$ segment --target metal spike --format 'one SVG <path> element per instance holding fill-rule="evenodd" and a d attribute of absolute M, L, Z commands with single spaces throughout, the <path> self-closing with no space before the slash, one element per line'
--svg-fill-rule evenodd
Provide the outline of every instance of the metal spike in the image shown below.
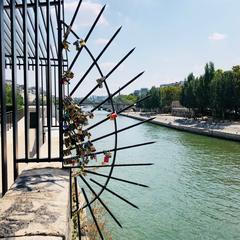
<path fill-rule="evenodd" d="M 138 207 L 126 199 L 116 193 L 109 189 L 105 186 L 99 183 L 91 178 L 90 177 L 90 181 L 91 181 L 97 185 L 101 187 L 115 196 L 127 203 L 135 208 L 139 209 Z"/>
<path fill-rule="evenodd" d="M 104 83 L 108 77 L 124 62 L 133 52 L 135 48 L 134 48 L 128 52 L 113 68 L 112 69 L 105 77 Z M 79 102 L 79 104 L 83 103 L 98 87 L 98 83 L 83 99 Z M 74 92 L 75 92 L 77 88 L 75 87 L 70 94 L 70 96 L 72 96 Z"/>
<path fill-rule="evenodd" d="M 104 238 L 98 224 L 95 216 L 93 212 L 90 203 L 89 205 L 89 201 L 84 189 L 82 188 L 81 188 L 85 199 L 88 207 L 89 209 L 95 224 L 97 228 L 99 234 L 102 240 L 104 240 Z"/>
<path fill-rule="evenodd" d="M 118 178 L 111 176 L 110 178 L 114 180 L 120 181 L 131 184 L 143 187 L 145 187 L 149 188 L 149 186 L 142 184 L 131 181 L 126 180 L 124 179 Z M 99 176 L 107 178 L 109 178 L 109 176 L 107 175 L 102 174 L 94 172 L 88 170 L 84 170 L 84 172 Z"/>
<path fill-rule="evenodd" d="M 122 228 L 122 226 L 118 220 L 116 218 L 105 204 L 92 188 L 84 177 L 80 175 L 80 177 L 87 186 L 98 199 L 99 201 L 106 210 L 108 212 L 118 225 L 118 226 Z"/>
<path fill-rule="evenodd" d="M 142 124 L 153 120 L 156 118 L 154 117 L 146 120 L 142 121 L 141 121 L 137 123 L 124 128 L 118 130 L 102 136 L 95 139 L 91 140 L 91 142 L 95 142 L 107 137 L 108 137 L 116 133 L 119 133 L 127 130 Z"/>
<path fill-rule="evenodd" d="M 80 7 L 82 2 L 82 0 L 79 0 L 78 4 L 73 16 L 69 26 L 68 27 L 67 31 L 64 37 L 65 42 L 66 41 L 69 35 L 70 31 L 73 26 L 75 20 Z"/>
<path fill-rule="evenodd" d="M 114 97 L 114 96 L 120 92 L 129 85 L 140 77 L 144 72 L 144 71 L 140 73 L 124 85 L 116 91 L 103 101 L 100 103 L 90 111 L 93 112 L 106 102 L 110 99 Z"/>
<path fill-rule="evenodd" d="M 108 42 L 101 52 L 100 53 L 96 58 L 96 60 L 97 62 L 100 58 L 110 45 L 120 31 L 122 27 L 120 27 L 115 33 L 112 37 Z M 79 81 L 76 86 L 75 86 L 70 94 L 70 95 L 74 95 L 73 94 L 80 85 L 84 80 L 88 74 L 94 66 L 95 65 L 93 62 L 92 64 L 85 73 Z"/>
<path fill-rule="evenodd" d="M 152 141 L 151 142 L 147 142 L 133 145 L 130 145 L 118 148 L 111 149 L 97 152 L 84 155 L 84 157 L 95 155 L 103 154 L 105 152 L 110 152 L 124 150 L 126 149 L 138 147 L 148 145 L 156 143 Z M 79 156 L 76 156 L 72 157 L 63 159 L 63 161 L 66 161 L 74 159 L 79 158 Z M 75 147 L 72 147 L 71 150 L 75 149 Z"/>
<path fill-rule="evenodd" d="M 128 106 L 117 112 L 117 114 L 119 114 L 125 111 L 139 103 L 143 101 L 144 101 L 150 97 L 151 96 L 147 96 L 139 100 L 135 103 Z M 106 117 L 106 118 L 98 122 L 86 129 L 84 130 L 88 131 L 105 122 L 105 121 L 109 120 L 109 117 Z"/>
<path fill-rule="evenodd" d="M 114 167 L 128 167 L 135 166 L 133 167 L 138 166 L 146 166 L 155 165 L 152 163 L 142 163 L 144 164 L 138 163 L 140 164 L 114 164 Z M 108 167 L 112 167 L 112 165 L 91 165 L 89 166 L 84 166 L 84 168 L 101 168 Z M 68 167 L 64 166 L 62 167 L 67 169 L 72 168 L 79 168 L 79 166 L 72 166 Z"/>
<path fill-rule="evenodd" d="M 78 210 L 79 207 L 78 192 L 78 190 L 77 179 L 78 178 L 74 177 L 75 192 L 76 200 L 76 204 Z M 81 240 L 81 230 L 80 219 L 79 212 L 77 212 L 77 216 L 78 228 L 79 240 Z"/>
<path fill-rule="evenodd" d="M 86 37 L 84 40 L 86 43 L 87 41 L 95 27 L 101 16 L 106 6 L 105 4 L 103 7 L 96 18 Z M 84 47 L 81 47 L 75 56 L 73 60 L 68 69 L 69 72 L 73 67 L 81 52 L 83 48 Z"/>

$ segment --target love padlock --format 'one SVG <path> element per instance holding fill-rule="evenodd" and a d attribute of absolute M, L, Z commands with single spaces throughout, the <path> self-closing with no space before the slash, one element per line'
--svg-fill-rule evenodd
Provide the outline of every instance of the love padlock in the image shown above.
<path fill-rule="evenodd" d="M 81 47 L 84 47 L 86 44 L 86 42 L 82 39 L 80 39 L 80 43 Z"/>
<path fill-rule="evenodd" d="M 75 45 L 76 49 L 76 51 L 79 51 L 80 49 L 81 44 L 80 46 L 80 40 L 77 40 L 72 44 Z"/>
<path fill-rule="evenodd" d="M 63 48 L 64 49 L 68 51 L 69 51 L 69 45 L 70 43 L 68 41 L 64 40 L 62 44 Z"/>
<path fill-rule="evenodd" d="M 110 120 L 113 120 L 117 118 L 117 114 L 118 113 L 114 112 L 109 115 L 108 116 Z"/>
<path fill-rule="evenodd" d="M 103 88 L 103 83 L 106 79 L 106 77 L 102 77 L 96 80 L 96 81 L 99 87 L 99 88 Z"/>
<path fill-rule="evenodd" d="M 74 77 L 74 73 L 70 71 L 66 71 L 64 75 L 66 77 L 70 79 L 72 79 Z"/>

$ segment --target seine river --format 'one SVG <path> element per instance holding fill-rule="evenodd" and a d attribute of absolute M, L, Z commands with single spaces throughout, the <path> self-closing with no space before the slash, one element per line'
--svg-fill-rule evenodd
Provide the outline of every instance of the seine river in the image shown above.
<path fill-rule="evenodd" d="M 211 138 L 185 133 L 150 124 L 144 124 L 119 134 L 118 147 L 149 141 L 156 141 L 156 144 L 118 152 L 116 163 L 138 163 L 153 162 L 154 166 L 117 168 L 113 171 L 113 176 L 139 182 L 150 186 L 150 188 L 144 188 L 112 180 L 108 187 L 137 205 L 141 210 L 133 208 L 107 192 L 102 193 L 102 198 L 122 224 L 124 229 L 118 227 L 108 214 L 106 214 L 107 227 L 114 239 L 121 240 L 174 240 L 178 239 L 187 240 L 215 240 L 226 239 L 224 240 L 240 239 L 240 147 L 239 143 Z M 112 122 L 107 122 L 93 132 L 94 137 L 103 135 L 114 130 Z M 113 138 L 109 137 L 97 144 L 98 149 L 107 149 L 113 147 Z M 118 117 L 118 124 L 120 128 L 136 123 L 138 121 L 123 117 Z M 94 122 L 106 117 L 107 112 L 97 112 Z M 90 176 L 104 184 L 104 178 Z M 107 173 L 106 168 L 99 171 Z M 102 161 L 101 156 L 97 161 Z"/>

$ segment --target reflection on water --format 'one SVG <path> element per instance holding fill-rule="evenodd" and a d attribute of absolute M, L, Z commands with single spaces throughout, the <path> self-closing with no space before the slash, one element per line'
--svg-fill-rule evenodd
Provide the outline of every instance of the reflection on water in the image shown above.
<path fill-rule="evenodd" d="M 112 234 L 114 239 L 124 240 L 131 239 L 147 239 L 156 240 L 161 239 L 165 240 L 176 239 L 240 239 L 240 152 L 239 143 L 210 138 L 177 131 L 150 124 L 144 124 L 119 135 L 119 147 L 152 140 L 158 142 L 153 145 L 119 152 L 117 156 L 117 163 L 125 163 L 154 162 L 154 167 L 122 168 L 115 169 L 113 175 L 119 177 L 149 185 L 151 188 L 143 188 L 112 180 L 109 187 L 139 206 L 141 210 L 137 210 L 106 192 L 102 196 L 122 223 L 124 228 L 120 229 L 108 216 L 108 227 Z M 94 136 L 100 136 L 109 132 L 113 131 L 113 125 L 109 122 L 94 132 Z M 137 121 L 123 117 L 119 117 L 118 122 L 119 128 L 136 123 Z M 113 145 L 114 138 L 108 138 L 98 144 L 98 148 L 105 148 Z M 98 112 L 95 121 L 99 120 L 106 116 L 106 113 Z M 104 179 L 94 177 L 101 182 Z M 108 172 L 105 168 L 100 172 Z"/>

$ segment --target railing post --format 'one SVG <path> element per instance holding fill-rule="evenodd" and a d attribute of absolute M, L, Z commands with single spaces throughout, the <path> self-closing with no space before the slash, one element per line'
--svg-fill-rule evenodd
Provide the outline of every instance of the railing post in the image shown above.
<path fill-rule="evenodd" d="M 10 10 L 11 14 L 10 13 L 11 19 L 11 41 L 12 61 L 12 67 L 11 71 L 12 75 L 12 103 L 13 107 L 12 112 L 13 134 L 13 168 L 14 179 L 16 179 L 18 175 L 18 165 L 16 161 L 18 157 L 18 118 L 17 113 L 18 115 L 17 102 L 17 69 L 16 60 L 17 62 L 16 55 L 16 10 L 15 8 L 16 0 L 12 0 L 11 2 L 11 6 Z"/>
<path fill-rule="evenodd" d="M 5 1 L 0 1 L 0 86 L 1 114 L 1 152 L 2 172 L 2 194 L 3 196 L 6 192 L 8 188 L 8 181 L 7 160 L 7 144 L 6 125 L 6 90 L 5 85 L 6 87 L 5 74 L 5 52 L 4 47 L 5 49 L 4 42 L 4 13 L 3 2 Z"/>
<path fill-rule="evenodd" d="M 37 121 L 36 128 L 36 154 L 38 160 L 40 157 L 40 116 L 39 111 L 40 111 L 39 92 L 39 0 L 35 0 L 35 80 L 36 98 L 36 117 Z"/>
<path fill-rule="evenodd" d="M 58 93 L 59 101 L 59 152 L 60 160 L 64 159 L 63 158 L 63 120 L 62 122 L 63 116 L 63 87 L 61 83 L 62 75 L 62 37 L 61 18 L 61 0 L 58 0 L 58 14 L 57 18 L 58 32 L 58 77 L 59 95 Z"/>
<path fill-rule="evenodd" d="M 46 79 L 47 97 L 47 117 L 48 135 L 48 157 L 50 160 L 51 156 L 51 135 L 52 117 L 52 93 L 51 89 L 52 79 L 51 67 L 50 56 L 50 4 L 49 0 L 47 0 L 46 3 L 47 3 L 46 12 L 46 27 L 47 35 L 46 33 L 47 39 L 47 61 L 46 74 L 47 72 Z"/>
<path fill-rule="evenodd" d="M 25 130 L 24 128 L 25 134 L 25 157 L 27 163 L 29 156 L 29 114 L 28 88 L 28 51 L 27 47 L 28 43 L 27 24 L 27 1 L 23 1 L 23 68 L 24 88 L 24 118 Z"/>

